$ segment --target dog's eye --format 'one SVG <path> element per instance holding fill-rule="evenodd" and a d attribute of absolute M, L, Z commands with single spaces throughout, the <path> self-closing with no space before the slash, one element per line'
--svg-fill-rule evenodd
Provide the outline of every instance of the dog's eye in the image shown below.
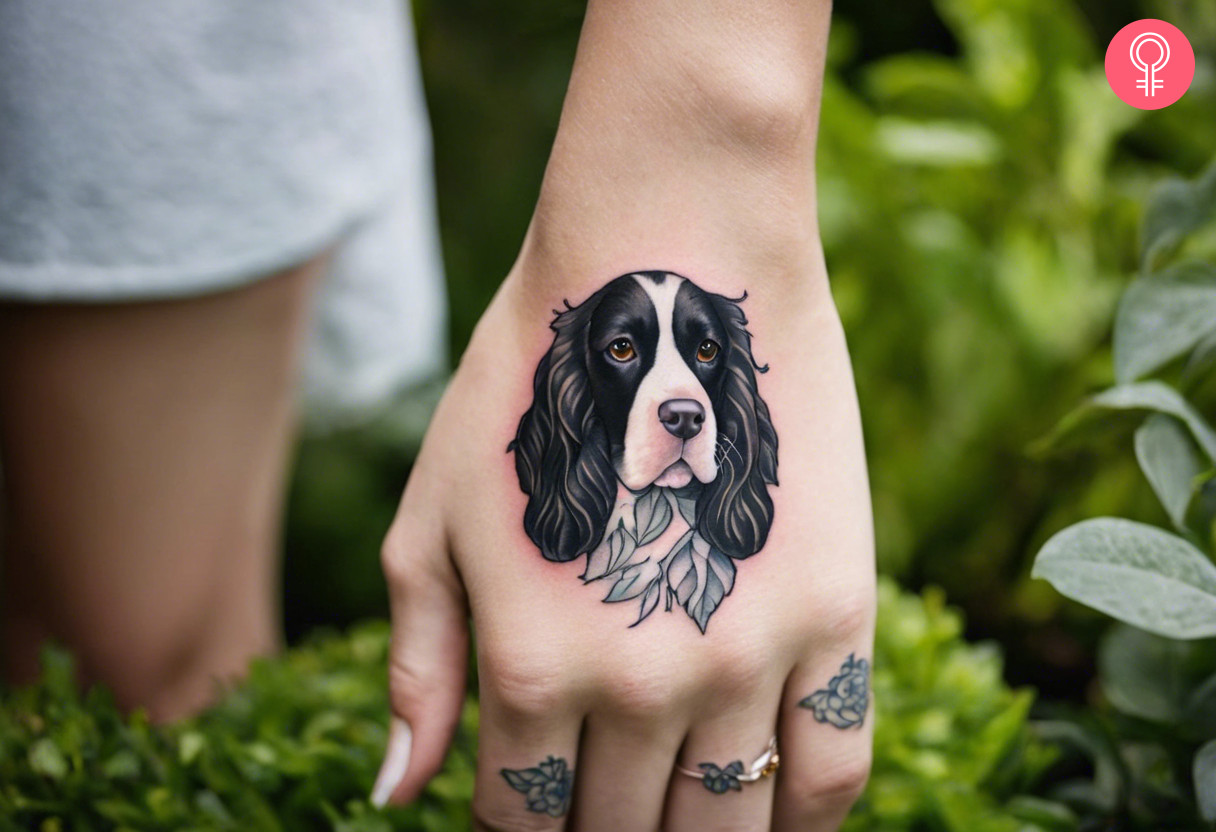
<path fill-rule="evenodd" d="M 704 363 L 712 361 L 718 354 L 720 347 L 716 342 L 707 339 L 700 344 L 697 353 L 697 360 Z"/>
<path fill-rule="evenodd" d="M 635 351 L 632 343 L 629 339 L 623 338 L 619 338 L 611 343 L 607 349 L 612 358 L 620 362 L 624 362 L 632 359 L 635 355 Z"/>

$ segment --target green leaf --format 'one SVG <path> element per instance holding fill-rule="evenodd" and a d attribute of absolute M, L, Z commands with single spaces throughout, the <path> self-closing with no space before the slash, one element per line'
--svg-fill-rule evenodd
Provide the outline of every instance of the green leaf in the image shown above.
<path fill-rule="evenodd" d="M 1196 794 L 1200 812 L 1204 820 L 1211 822 L 1216 822 L 1216 740 L 1212 740 L 1201 747 L 1195 756 L 1193 770 Z"/>
<path fill-rule="evenodd" d="M 1114 362 L 1116 379 L 1121 384 L 1134 381 L 1157 370 L 1172 360 L 1190 351 L 1216 329 L 1216 268 L 1203 263 L 1189 263 L 1136 281 L 1125 292 L 1119 304 L 1114 327 Z"/>
<path fill-rule="evenodd" d="M 1075 832 L 1079 825 L 1077 815 L 1064 804 L 1027 795 L 1019 795 L 1009 800 L 1008 809 L 1020 819 L 1034 824 L 1039 828 L 1053 832 Z"/>
<path fill-rule="evenodd" d="M 892 116 L 879 118 L 876 138 L 880 148 L 889 158 L 900 163 L 940 167 L 969 166 L 989 166 L 1000 157 L 1000 143 L 995 134 L 986 127 L 973 122 L 940 120 L 936 121 L 911 120 Z"/>
<path fill-rule="evenodd" d="M 1001 760 L 1008 754 L 1011 747 L 1020 736 L 1034 700 L 1034 694 L 1027 689 L 1016 693 L 1010 703 L 999 713 L 993 715 L 983 727 L 973 737 L 975 752 L 975 757 L 971 762 L 973 768 L 966 774 L 978 784 L 986 781 Z"/>
<path fill-rule="evenodd" d="M 124 749 L 117 752 L 102 765 L 102 772 L 105 777 L 112 779 L 131 779 L 137 777 L 140 772 L 140 762 L 138 756 L 129 749 Z"/>
<path fill-rule="evenodd" d="M 1127 765 L 1109 732 L 1103 728 L 1090 716 L 1075 721 L 1047 720 L 1034 723 L 1035 733 L 1046 741 L 1076 750 L 1092 763 L 1093 777 L 1083 781 L 1066 782 L 1053 789 L 1053 796 L 1063 798 L 1065 792 L 1071 792 L 1084 803 L 1098 808 L 1102 813 L 1111 813 L 1124 799 L 1125 785 L 1128 778 Z"/>
<path fill-rule="evenodd" d="M 1171 520 L 1180 531 L 1185 531 L 1187 510 L 1191 501 L 1197 479 L 1204 469 L 1192 440 L 1186 430 L 1177 419 L 1161 414 L 1154 414 L 1145 421 L 1135 433 L 1135 451 L 1138 463 Z"/>
<path fill-rule="evenodd" d="M 1142 270 L 1150 270 L 1160 255 L 1177 246 L 1188 233 L 1200 227 L 1216 216 L 1216 163 L 1194 180 L 1174 179 L 1167 181 L 1156 190 L 1145 212 L 1142 231 L 1141 252 Z"/>
<path fill-rule="evenodd" d="M 927 53 L 903 53 L 889 56 L 864 68 L 863 84 L 868 95 L 886 108 L 920 114 L 961 117 L 980 115 L 986 111 L 987 105 L 972 76 L 959 64 L 944 57 Z"/>
<path fill-rule="evenodd" d="M 1041 452 L 1073 443 L 1076 437 L 1096 428 L 1107 426 L 1112 412 L 1158 412 L 1176 417 L 1185 424 L 1201 448 L 1210 459 L 1216 461 L 1216 432 L 1177 390 L 1160 381 L 1152 380 L 1113 387 L 1092 397 L 1061 420 L 1050 435 L 1036 443 L 1035 452 Z"/>
<path fill-rule="evenodd" d="M 1190 355 L 1182 372 L 1181 381 L 1184 385 L 1191 384 L 1202 380 L 1216 369 L 1216 332 L 1212 332 L 1199 343 L 1198 343 Z"/>
<path fill-rule="evenodd" d="M 1032 575 L 1049 581 L 1061 593 L 1121 620 L 1162 636 L 1184 639 L 1216 636 L 1216 566 L 1186 540 L 1151 526 L 1119 518 L 1098 518 L 1073 525 L 1052 537 L 1037 554 Z"/>
<path fill-rule="evenodd" d="M 178 752 L 180 761 L 185 765 L 191 764 L 206 747 L 206 738 L 199 732 L 193 730 L 182 735 L 179 741 L 179 748 Z"/>
<path fill-rule="evenodd" d="M 1108 632 L 1101 643 L 1098 659 L 1104 693 L 1113 705 L 1124 713 L 1157 722 L 1176 723 L 1183 717 L 1190 691 L 1186 667 L 1194 642 L 1167 639 L 1125 624 L 1118 624 Z"/>
<path fill-rule="evenodd" d="M 1187 727 L 1199 736 L 1206 737 L 1216 736 L 1216 674 L 1213 674 L 1193 689 L 1187 701 L 1183 715 L 1183 720 Z"/>
<path fill-rule="evenodd" d="M 55 780 L 60 780 L 68 774 L 68 763 L 58 746 L 49 738 L 43 738 L 34 743 L 29 749 L 28 758 L 31 767 L 35 772 Z"/>

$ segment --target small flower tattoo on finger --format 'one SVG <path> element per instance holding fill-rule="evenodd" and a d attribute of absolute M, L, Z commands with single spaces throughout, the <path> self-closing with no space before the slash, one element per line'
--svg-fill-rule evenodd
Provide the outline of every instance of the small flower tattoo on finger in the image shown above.
<path fill-rule="evenodd" d="M 742 787 L 739 777 L 744 771 L 742 761 L 734 761 L 724 767 L 720 767 L 713 763 L 701 763 L 697 766 L 704 772 L 702 780 L 704 787 L 715 794 L 723 794 L 729 790 L 741 791 Z"/>
<path fill-rule="evenodd" d="M 816 691 L 799 702 L 800 706 L 811 710 L 816 721 L 829 724 L 842 730 L 863 725 L 869 701 L 870 662 L 863 658 L 855 658 L 855 654 L 850 654 L 836 675 L 830 680 L 825 688 Z"/>
<path fill-rule="evenodd" d="M 551 755 L 536 767 L 516 770 L 504 768 L 499 771 L 510 786 L 525 795 L 527 810 L 557 818 L 564 815 L 568 809 L 572 791 L 572 779 L 573 775 L 564 758 L 556 758 Z"/>

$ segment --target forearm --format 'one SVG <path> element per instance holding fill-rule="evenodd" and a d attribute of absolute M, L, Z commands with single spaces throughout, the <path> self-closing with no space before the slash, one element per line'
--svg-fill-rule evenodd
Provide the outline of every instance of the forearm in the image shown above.
<path fill-rule="evenodd" d="M 826 297 L 815 215 L 814 153 L 829 10 L 827 2 L 763 0 L 746 4 L 697 0 L 591 0 L 559 128 L 529 236 L 514 275 L 528 301 L 551 306 L 557 298 L 583 296 L 614 275 L 634 269 L 668 269 L 695 275 L 724 291 L 746 290 L 762 305 L 767 295 L 787 306 L 792 297 Z"/>

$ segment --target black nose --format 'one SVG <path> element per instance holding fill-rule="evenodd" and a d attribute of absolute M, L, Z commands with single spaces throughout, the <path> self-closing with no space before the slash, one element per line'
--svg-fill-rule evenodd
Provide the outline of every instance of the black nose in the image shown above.
<path fill-rule="evenodd" d="M 701 430 L 705 415 L 704 409 L 697 401 L 690 399 L 674 399 L 663 402 L 658 409 L 658 418 L 668 432 L 682 439 L 687 440 L 697 435 Z"/>

